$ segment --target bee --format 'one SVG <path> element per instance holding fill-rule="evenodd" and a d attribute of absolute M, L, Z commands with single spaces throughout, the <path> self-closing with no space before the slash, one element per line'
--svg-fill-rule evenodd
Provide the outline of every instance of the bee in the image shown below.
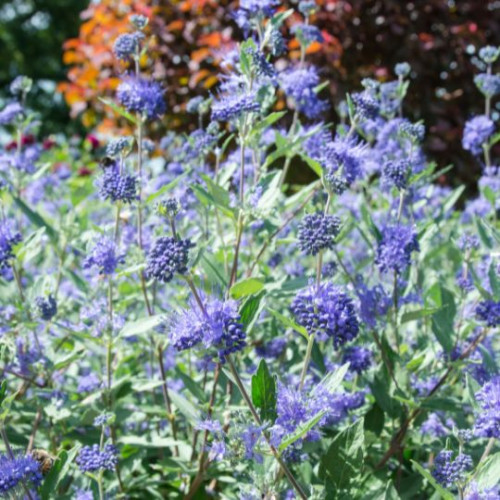
<path fill-rule="evenodd" d="M 115 164 L 115 160 L 113 158 L 106 156 L 99 161 L 99 165 L 104 169 L 105 169 L 114 165 Z"/>
<path fill-rule="evenodd" d="M 55 459 L 56 458 L 44 450 L 38 449 L 34 449 L 31 453 L 32 457 L 40 464 L 40 470 L 44 476 L 50 471 L 53 466 Z"/>

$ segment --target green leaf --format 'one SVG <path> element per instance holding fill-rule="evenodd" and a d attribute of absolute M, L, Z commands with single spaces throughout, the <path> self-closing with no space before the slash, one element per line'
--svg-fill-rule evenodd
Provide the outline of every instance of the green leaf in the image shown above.
<path fill-rule="evenodd" d="M 162 322 L 163 315 L 155 315 L 146 317 L 133 321 L 127 322 L 119 333 L 118 338 L 126 338 L 134 336 L 143 334 L 152 330 Z"/>
<path fill-rule="evenodd" d="M 112 109 L 117 113 L 125 118 L 134 124 L 137 124 L 137 120 L 136 117 L 109 99 L 99 97 L 99 100 L 107 106 L 108 106 Z"/>
<path fill-rule="evenodd" d="M 304 162 L 315 172 L 318 177 L 322 177 L 323 170 L 321 164 L 317 161 L 302 153 L 301 157 Z"/>
<path fill-rule="evenodd" d="M 432 330 L 438 341 L 446 352 L 450 352 L 452 350 L 454 343 L 454 321 L 456 314 L 456 308 L 454 294 L 447 289 L 440 285 L 439 286 L 439 294 L 440 308 L 432 317 Z"/>
<path fill-rule="evenodd" d="M 244 302 L 240 309 L 240 321 L 246 328 L 247 335 L 251 329 L 255 321 L 258 317 L 264 306 L 264 301 L 262 300 L 265 295 L 265 291 L 257 295 L 251 296 Z"/>
<path fill-rule="evenodd" d="M 237 299 L 258 293 L 264 286 L 263 282 L 255 278 L 247 278 L 236 283 L 231 287 L 230 292 L 230 296 L 235 299 Z"/>
<path fill-rule="evenodd" d="M 57 488 L 65 478 L 70 470 L 72 464 L 81 447 L 80 445 L 76 445 L 68 451 L 64 450 L 60 452 L 54 463 L 52 468 L 45 478 L 40 491 L 42 500 L 46 500 L 57 497 L 56 490 Z"/>
<path fill-rule="evenodd" d="M 251 390 L 252 388 L 252 400 L 255 406 L 260 409 L 260 415 L 262 420 L 274 423 L 276 416 L 276 384 L 275 380 L 271 375 L 265 360 L 261 359 L 257 372 L 252 377 Z"/>
<path fill-rule="evenodd" d="M 383 429 L 385 420 L 385 415 L 383 411 L 377 403 L 375 403 L 370 410 L 366 413 L 365 418 L 365 430 L 372 432 L 378 436 L 380 435 Z"/>
<path fill-rule="evenodd" d="M 172 190 L 183 180 L 191 173 L 191 169 L 189 169 L 182 174 L 178 176 L 171 182 L 163 186 L 157 191 L 153 193 L 146 198 L 145 203 L 148 204 L 155 200 L 157 198 Z"/>
<path fill-rule="evenodd" d="M 181 413 L 186 417 L 189 422 L 196 425 L 200 421 L 200 417 L 197 408 L 190 402 L 185 398 L 178 393 L 174 391 L 170 391 L 169 394 L 172 401 L 179 411 Z"/>
<path fill-rule="evenodd" d="M 278 112 L 273 112 L 253 126 L 251 134 L 252 137 L 258 134 L 272 125 L 277 121 L 281 119 L 288 111 L 280 111 Z"/>
<path fill-rule="evenodd" d="M 420 464 L 412 460 L 413 467 L 433 486 L 442 499 L 447 500 L 454 500 L 454 495 L 445 489 L 438 483 L 436 481 L 428 470 L 424 469 Z"/>
<path fill-rule="evenodd" d="M 481 242 L 489 249 L 493 249 L 493 243 L 490 235 L 487 226 L 483 224 L 482 220 L 478 218 L 475 218 L 475 222 Z"/>
<path fill-rule="evenodd" d="M 302 335 L 308 340 L 309 334 L 305 328 L 295 323 L 293 320 L 270 308 L 267 308 L 270 314 L 277 318 L 282 324 L 289 328 L 291 328 Z"/>
<path fill-rule="evenodd" d="M 58 239 L 58 235 L 55 229 L 45 221 L 41 215 L 34 211 L 30 208 L 20 199 L 16 197 L 13 197 L 14 201 L 18 206 L 24 214 L 33 224 L 39 228 L 44 228 L 51 241 L 55 245 L 57 245 Z"/>
<path fill-rule="evenodd" d="M 280 444 L 278 448 L 280 452 L 284 451 L 287 447 L 291 445 L 306 435 L 319 421 L 324 415 L 326 411 L 322 410 L 304 423 L 297 427 L 296 431 L 289 435 L 284 438 Z"/>
<path fill-rule="evenodd" d="M 326 453 L 321 457 L 320 464 L 320 477 L 324 478 L 326 482 L 331 484 L 338 490 L 342 490 L 347 489 L 352 481 L 361 476 L 364 460 L 364 419 L 360 418 L 354 423 L 336 436 L 330 445 Z"/>
<path fill-rule="evenodd" d="M 480 465 L 475 479 L 478 485 L 479 489 L 490 488 L 497 485 L 500 477 L 500 451 L 490 456 L 483 462 Z"/>
<path fill-rule="evenodd" d="M 438 311 L 439 308 L 424 308 L 419 310 L 411 311 L 407 312 L 402 315 L 401 319 L 401 323 L 404 323 L 416 320 L 433 314 Z"/>

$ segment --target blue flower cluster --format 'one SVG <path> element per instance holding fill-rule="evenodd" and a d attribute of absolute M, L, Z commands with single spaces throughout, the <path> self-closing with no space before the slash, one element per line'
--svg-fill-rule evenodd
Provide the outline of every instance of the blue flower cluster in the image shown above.
<path fill-rule="evenodd" d="M 449 450 L 443 450 L 435 457 L 434 467 L 432 474 L 438 483 L 449 488 L 464 480 L 466 472 L 473 466 L 472 458 L 468 455 L 460 453 L 453 459 L 453 451 Z"/>
<path fill-rule="evenodd" d="M 95 267 L 98 269 L 99 274 L 110 275 L 114 273 L 119 265 L 124 263 L 124 255 L 119 254 L 115 243 L 110 239 L 106 237 L 102 237 L 97 240 L 89 254 L 83 262 L 83 268 L 88 269 Z"/>
<path fill-rule="evenodd" d="M 305 327 L 309 334 L 316 334 L 320 340 L 332 339 L 336 349 L 345 343 L 351 341 L 359 334 L 359 324 L 352 299 L 341 288 L 330 283 L 326 283 L 319 286 L 313 285 L 300 291 L 293 300 L 291 310 L 298 324 Z"/>
<path fill-rule="evenodd" d="M 302 113 L 308 118 L 312 119 L 317 118 L 328 108 L 327 102 L 319 98 L 315 90 L 320 82 L 317 70 L 313 67 L 309 67 L 304 69 L 298 68 L 282 73 L 280 79 L 281 86 L 287 97 L 291 98 L 297 110 Z"/>
<path fill-rule="evenodd" d="M 500 376 L 496 376 L 484 385 L 476 394 L 476 399 L 480 405 L 481 409 L 477 414 L 474 429 L 475 434 L 479 436 L 486 437 L 500 438 Z"/>
<path fill-rule="evenodd" d="M 400 224 L 385 227 L 382 234 L 382 238 L 377 248 L 375 261 L 377 265 L 382 272 L 394 271 L 398 273 L 404 272 L 410 264 L 412 252 L 420 251 L 416 233 L 414 228 Z"/>
<path fill-rule="evenodd" d="M 189 258 L 189 250 L 195 246 L 189 239 L 179 239 L 172 237 L 159 237 L 154 243 L 147 256 L 147 261 L 146 272 L 148 276 L 164 283 L 171 281 L 176 273 L 181 274 L 185 274 L 188 270 L 187 266 Z"/>
<path fill-rule="evenodd" d="M 104 167 L 103 173 L 100 179 L 98 179 L 99 194 L 102 199 L 114 202 L 132 203 L 138 199 L 137 190 L 137 181 L 136 176 L 120 173 L 120 168 L 117 162 L 113 162 L 112 164 Z"/>
<path fill-rule="evenodd" d="M 236 301 L 225 301 L 209 298 L 203 306 L 203 310 L 200 310 L 199 304 L 192 304 L 190 309 L 184 310 L 170 320 L 169 328 L 172 345 L 178 350 L 189 349 L 201 343 L 209 352 L 216 351 L 218 357 L 223 362 L 228 354 L 239 351 L 246 346 L 246 336 L 243 326 L 240 322 L 240 317 Z"/>
<path fill-rule="evenodd" d="M 129 77 L 121 82 L 117 91 L 117 97 L 119 102 L 130 112 L 138 113 L 150 120 L 157 119 L 166 112 L 166 105 L 164 97 L 164 92 L 162 88 L 157 82 L 140 77 Z"/>
<path fill-rule="evenodd" d="M 18 455 L 13 457 L 9 457 L 4 455 L 0 455 L 0 493 L 9 498 L 22 483 L 27 487 L 32 486 L 36 487 L 42 483 L 42 475 L 39 463 L 30 455 Z"/>
<path fill-rule="evenodd" d="M 9 267 L 11 261 L 14 257 L 13 249 L 15 245 L 16 245 L 22 241 L 21 234 L 13 229 L 13 225 L 8 221 L 0 222 L 0 270 Z"/>
<path fill-rule="evenodd" d="M 82 472 L 97 472 L 103 470 L 114 470 L 118 462 L 118 450 L 114 445 L 108 444 L 101 450 L 98 445 L 94 444 L 95 445 L 82 447 L 76 460 L 76 462 Z"/>
<path fill-rule="evenodd" d="M 57 303 L 53 295 L 48 295 L 50 296 L 44 297 L 40 296 L 35 298 L 35 303 L 38 309 L 41 318 L 46 321 L 50 321 L 57 313 Z"/>
<path fill-rule="evenodd" d="M 318 213 L 306 215 L 301 222 L 298 228 L 298 233 L 299 245 L 301 249 L 305 254 L 316 255 L 322 250 L 334 247 L 335 238 L 339 234 L 341 221 L 337 216 L 327 215 L 318 212 Z"/>
<path fill-rule="evenodd" d="M 495 327 L 500 325 L 500 301 L 487 300 L 481 302 L 476 308 L 476 315 L 480 320 L 485 322 L 488 327 Z"/>

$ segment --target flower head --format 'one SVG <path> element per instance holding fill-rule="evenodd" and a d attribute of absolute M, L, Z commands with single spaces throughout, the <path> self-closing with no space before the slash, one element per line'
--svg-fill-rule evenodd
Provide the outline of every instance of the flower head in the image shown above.
<path fill-rule="evenodd" d="M 137 112 L 151 120 L 158 118 L 166 112 L 166 106 L 163 94 L 163 89 L 157 82 L 139 77 L 130 77 L 120 83 L 117 92 L 117 97 L 120 103 L 130 112 Z"/>
<path fill-rule="evenodd" d="M 496 376 L 486 383 L 476 394 L 476 399 L 479 403 L 481 410 L 477 413 L 474 428 L 474 433 L 478 436 L 500 438 L 500 376 Z"/>
<path fill-rule="evenodd" d="M 478 318 L 486 323 L 490 327 L 495 327 L 500 325 L 500 301 L 496 302 L 492 300 L 485 300 L 478 304 L 476 308 L 476 314 Z"/>
<path fill-rule="evenodd" d="M 350 346 L 345 349 L 344 354 L 342 360 L 343 363 L 349 363 L 349 369 L 359 374 L 367 370 L 371 366 L 372 362 L 373 355 L 370 349 L 360 346 Z"/>
<path fill-rule="evenodd" d="M 40 464 L 30 455 L 19 455 L 12 457 L 8 457 L 4 455 L 0 455 L 0 493 L 5 494 L 12 491 L 22 484 L 26 486 L 31 485 L 37 487 L 42 481 L 42 474 L 40 468 Z"/>
<path fill-rule="evenodd" d="M 473 465 L 471 457 L 468 455 L 460 453 L 453 459 L 453 452 L 450 450 L 443 450 L 436 457 L 432 474 L 436 481 L 442 485 L 448 487 L 452 487 L 455 483 L 463 481 L 465 478 L 465 474 Z"/>
<path fill-rule="evenodd" d="M 202 312 L 198 304 L 192 304 L 190 309 L 184 310 L 173 318 L 170 325 L 170 333 L 172 344 L 177 350 L 185 350 L 202 343 L 206 349 L 216 351 L 221 361 L 224 361 L 226 355 L 241 350 L 246 344 L 245 340 L 246 336 L 240 318 L 236 301 L 223 301 L 212 298 L 205 301 Z"/>
<path fill-rule="evenodd" d="M 117 254 L 117 249 L 114 241 L 106 237 L 102 237 L 97 240 L 90 253 L 84 261 L 83 266 L 86 269 L 97 267 L 100 275 L 101 274 L 109 275 L 114 273 L 119 264 L 124 263 L 124 256 Z"/>
<path fill-rule="evenodd" d="M 475 155 L 481 155 L 483 144 L 485 144 L 495 129 L 494 123 L 487 116 L 479 115 L 466 122 L 462 142 L 463 148 Z"/>
<path fill-rule="evenodd" d="M 41 318 L 46 321 L 50 321 L 57 313 L 57 304 L 55 298 L 51 295 L 47 296 L 49 297 L 44 297 L 40 296 L 35 298 L 35 303 L 37 307 Z"/>
<path fill-rule="evenodd" d="M 315 91 L 320 82 L 317 70 L 313 67 L 309 67 L 305 69 L 295 69 L 285 72 L 281 76 L 281 85 L 286 95 L 292 99 L 297 110 L 303 113 L 306 117 L 311 119 L 316 118 L 328 108 L 327 102 L 320 99 Z"/>
<path fill-rule="evenodd" d="M 118 462 L 117 451 L 116 447 L 110 444 L 106 445 L 102 451 L 96 443 L 95 445 L 82 447 L 76 461 L 79 467 L 82 472 L 96 472 L 102 470 L 114 470 Z"/>
<path fill-rule="evenodd" d="M 117 162 L 113 162 L 112 164 L 105 167 L 102 176 L 98 179 L 97 184 L 99 188 L 99 194 L 102 199 L 114 202 L 120 201 L 124 203 L 131 203 L 137 200 L 137 180 L 135 176 L 121 173 Z"/>
<path fill-rule="evenodd" d="M 414 251 L 419 251 L 419 248 L 416 231 L 411 227 L 402 225 L 395 225 L 393 226 L 386 226 L 383 232 L 382 239 L 379 243 L 377 250 L 375 261 L 377 265 L 382 272 L 393 270 L 399 273 L 403 272 L 410 264 L 411 260 L 411 253 Z"/>
<path fill-rule="evenodd" d="M 140 32 L 136 32 L 130 33 L 123 34 L 118 37 L 114 43 L 113 47 L 113 51 L 116 57 L 121 60 L 128 60 L 139 51 L 140 47 L 140 41 L 144 38 L 144 34 Z"/>
<path fill-rule="evenodd" d="M 131 148 L 132 139 L 129 137 L 118 137 L 120 138 L 113 139 L 109 142 L 106 148 L 106 154 L 111 157 L 117 157 L 125 151 Z"/>
<path fill-rule="evenodd" d="M 0 125 L 9 125 L 13 122 L 19 117 L 23 115 L 23 110 L 22 105 L 16 102 L 13 102 L 6 105 L 4 109 L 0 113 Z"/>
<path fill-rule="evenodd" d="M 21 236 L 19 232 L 13 230 L 13 225 L 8 221 L 0 222 L 0 270 L 6 268 L 10 266 L 10 262 L 14 257 L 13 249 L 15 245 L 21 242 Z"/>
<path fill-rule="evenodd" d="M 154 243 L 147 257 L 147 264 L 146 271 L 147 275 L 156 279 L 164 283 L 171 281 L 175 273 L 184 274 L 187 272 L 187 267 L 189 256 L 189 249 L 195 246 L 189 239 L 182 240 L 170 237 L 160 237 Z"/>
<path fill-rule="evenodd" d="M 319 286 L 313 285 L 300 291 L 292 302 L 291 310 L 298 324 L 305 327 L 309 334 L 317 334 L 322 341 L 332 338 L 335 349 L 355 338 L 359 331 L 359 325 L 353 301 L 341 288 L 330 283 L 326 283 Z"/>
<path fill-rule="evenodd" d="M 299 245 L 302 251 L 308 254 L 314 255 L 318 254 L 322 249 L 333 248 L 335 239 L 340 230 L 340 219 L 336 216 L 319 213 L 306 215 L 299 225 L 298 232 Z"/>
<path fill-rule="evenodd" d="M 222 96 L 212 104 L 212 119 L 219 121 L 228 121 L 239 117 L 245 113 L 256 112 L 260 112 L 260 106 L 256 94 L 252 92 L 246 93 L 228 94 Z"/>

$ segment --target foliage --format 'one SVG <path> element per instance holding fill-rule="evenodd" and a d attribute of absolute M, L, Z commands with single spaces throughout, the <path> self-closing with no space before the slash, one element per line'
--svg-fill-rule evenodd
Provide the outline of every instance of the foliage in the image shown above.
<path fill-rule="evenodd" d="M 96 139 L 37 143 L 38 124 L 26 103 L 34 82 L 20 75 L 10 84 L 11 100 L 0 112 L 0 123 L 11 135 L 0 155 L 1 194 L 0 227 L 0 364 L 4 378 L 0 391 L 0 434 L 5 452 L 0 457 L 1 493 L 30 498 L 325 498 L 499 498 L 500 378 L 498 371 L 500 313 L 499 216 L 500 174 L 494 148 L 499 139 L 492 110 L 500 91 L 499 48 L 487 45 L 478 53 L 483 67 L 474 79 L 483 114 L 469 119 L 462 140 L 464 150 L 481 170 L 477 196 L 459 210 L 456 204 L 464 188 L 444 188 L 434 183 L 443 173 L 423 152 L 426 124 L 406 119 L 404 102 L 411 85 L 412 66 L 402 61 L 394 68 L 397 78 L 383 82 L 368 77 L 340 106 L 342 121 L 326 123 L 328 102 L 320 71 L 311 64 L 308 51 L 320 36 L 311 21 L 322 16 L 321 4 L 302 0 L 294 12 L 283 10 L 276 0 L 242 0 L 234 17 L 248 36 L 225 58 L 216 92 L 185 103 L 196 129 L 188 133 L 175 133 L 176 123 L 155 142 L 165 111 L 174 117 L 170 92 L 144 70 L 161 61 L 154 44 L 156 13 L 136 4 L 123 4 L 148 15 L 124 13 L 118 45 L 110 38 L 105 58 L 117 57 L 129 66 L 100 101 L 127 125 L 106 145 L 106 154 L 96 166 L 93 156 Z M 282 50 L 281 29 L 294 16 L 299 52 L 289 60 Z M 288 183 L 295 170 L 312 171 L 318 178 L 307 186 Z"/>

